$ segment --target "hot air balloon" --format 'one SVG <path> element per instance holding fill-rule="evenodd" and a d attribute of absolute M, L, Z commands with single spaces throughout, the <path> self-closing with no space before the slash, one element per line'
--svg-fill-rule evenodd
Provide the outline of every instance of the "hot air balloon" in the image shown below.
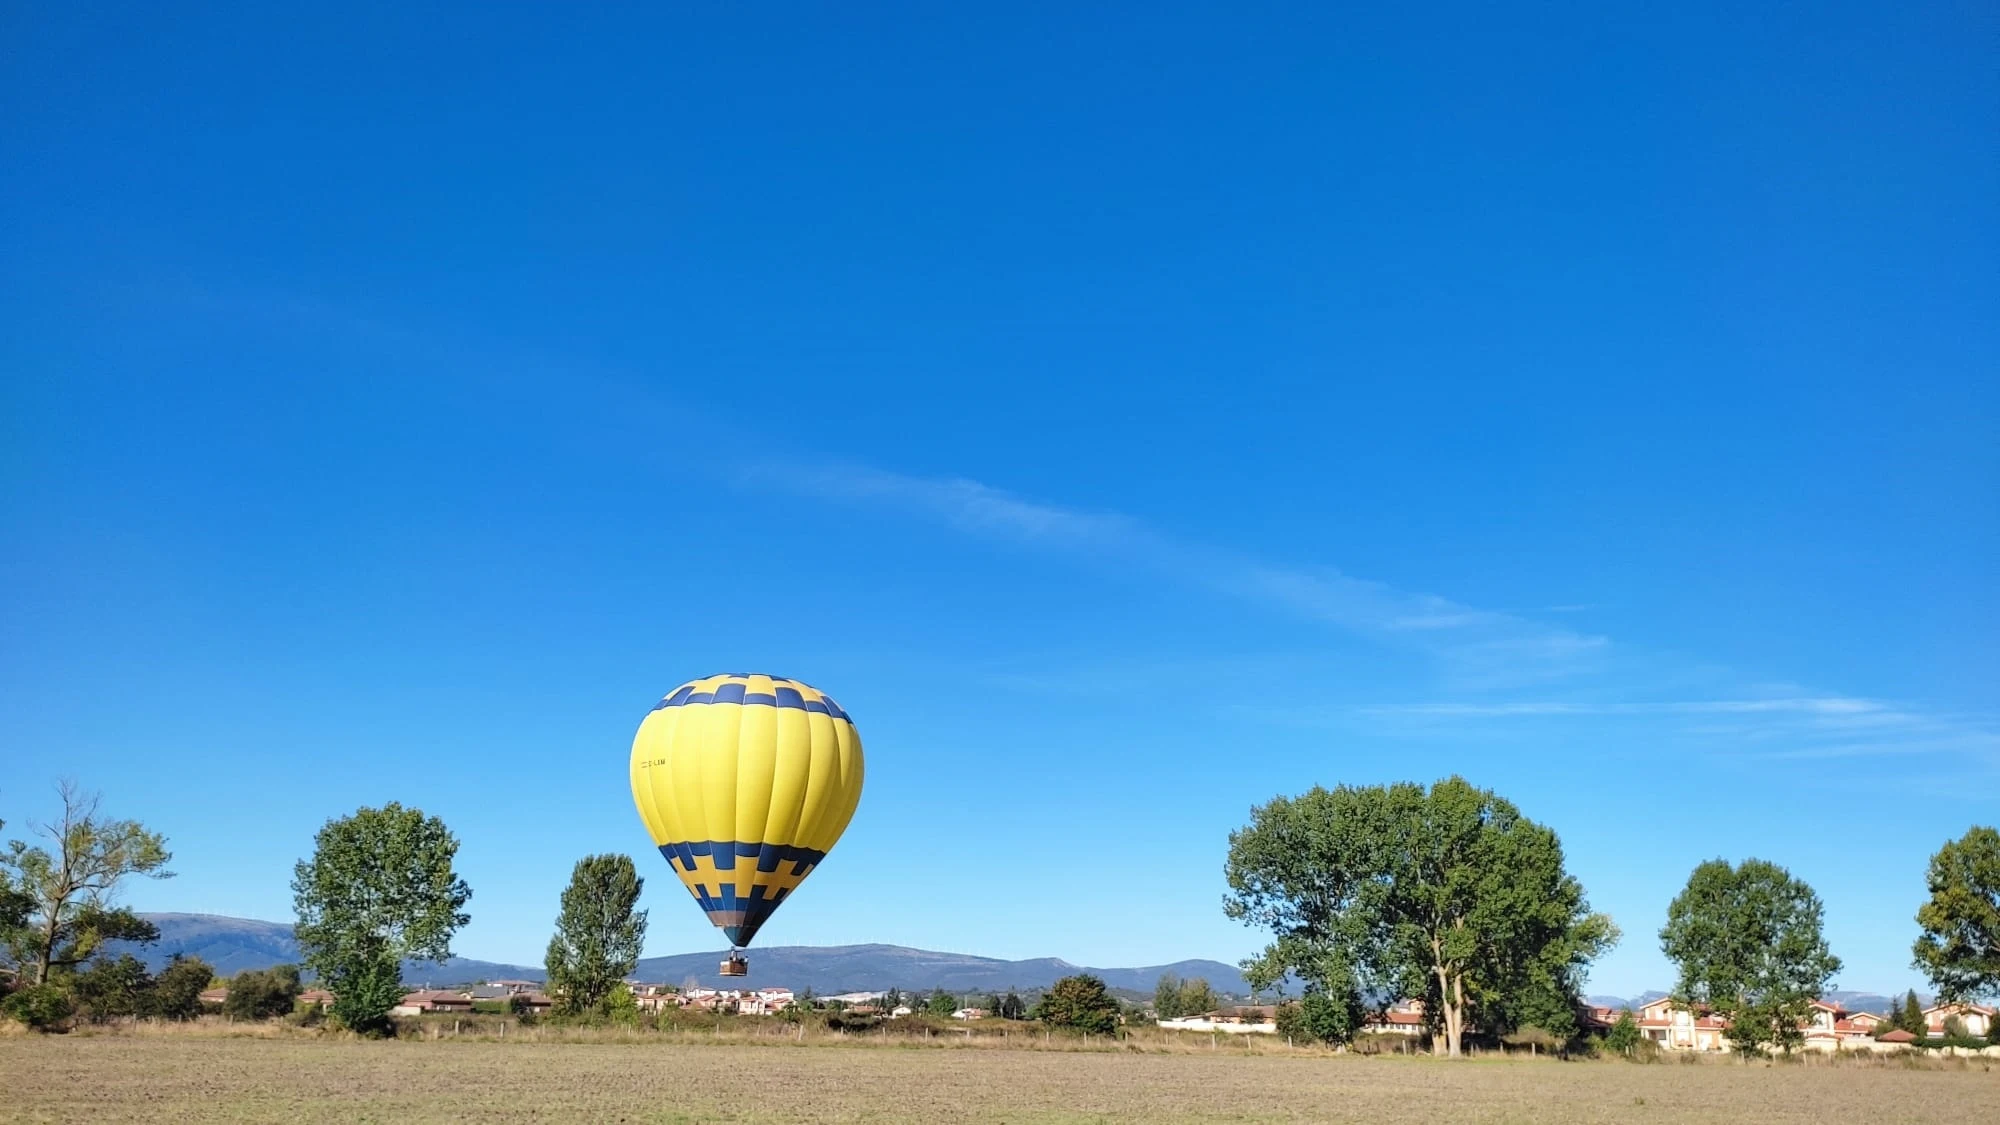
<path fill-rule="evenodd" d="M 800 681 L 763 675 L 727 674 L 689 681 L 663 698 L 641 722 L 631 749 L 631 781 L 635 803 L 655 845 L 710 919 L 729 938 L 732 948 L 720 971 L 727 976 L 744 976 L 748 963 L 738 954 L 838 841 L 858 806 L 864 773 L 861 739 L 850 717 L 831 697 Z"/>

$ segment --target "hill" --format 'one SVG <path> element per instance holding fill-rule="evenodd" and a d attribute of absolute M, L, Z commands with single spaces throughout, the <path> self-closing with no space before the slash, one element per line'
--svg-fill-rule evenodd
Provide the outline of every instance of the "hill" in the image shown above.
<path fill-rule="evenodd" d="M 151 913 L 140 915 L 160 929 L 160 941 L 141 948 L 115 943 L 113 952 L 131 952 L 157 972 L 176 952 L 201 957 L 223 976 L 285 963 L 299 963 L 300 955 L 292 924 L 203 914 Z M 444 984 L 496 979 L 542 979 L 543 971 L 539 968 L 459 958 L 442 963 L 406 961 L 401 972 L 405 982 Z"/>
<path fill-rule="evenodd" d="M 1162 973 L 1205 978 L 1218 992 L 1247 996 L 1248 988 L 1237 968 L 1211 960 L 1190 960 L 1164 965 L 1129 968 L 1085 968 L 1054 957 L 1015 961 L 878 944 L 832 947 L 787 946 L 750 950 L 751 976 L 727 982 L 735 986 L 779 985 L 826 994 L 896 988 L 913 991 L 940 988 L 955 992 L 1042 988 L 1063 976 L 1085 971 L 1099 976 L 1113 989 L 1149 994 Z M 175 952 L 199 956 L 224 975 L 300 960 L 291 924 L 204 914 L 155 913 L 142 915 L 160 929 L 161 940 L 144 948 L 124 947 L 157 971 Z M 442 985 L 494 979 L 543 979 L 542 968 L 454 957 L 445 963 L 405 962 L 404 981 Z M 644 958 L 635 974 L 641 979 L 677 984 L 692 980 L 711 987 L 724 982 L 716 970 L 726 950 Z"/>
<path fill-rule="evenodd" d="M 1134 968 L 1082 967 L 1054 957 L 1013 961 L 879 944 L 832 947 L 782 946 L 749 950 L 750 974 L 736 986 L 780 985 L 825 994 L 882 990 L 894 987 L 909 991 L 942 988 L 956 993 L 1041 989 L 1063 976 L 1086 972 L 1100 977 L 1113 989 L 1150 994 L 1161 974 L 1204 978 L 1219 992 L 1242 996 L 1250 991 L 1238 968 L 1214 961 L 1201 959 Z M 641 979 L 677 984 L 691 980 L 713 987 L 723 982 L 716 970 L 725 950 L 642 959 L 637 974 Z"/>

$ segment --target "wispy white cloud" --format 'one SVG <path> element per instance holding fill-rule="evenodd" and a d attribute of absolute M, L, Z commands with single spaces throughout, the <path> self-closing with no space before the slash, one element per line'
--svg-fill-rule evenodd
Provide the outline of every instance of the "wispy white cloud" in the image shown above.
<path fill-rule="evenodd" d="M 1386 583 L 1353 577 L 1338 570 L 1277 565 L 1239 552 L 1176 538 L 1122 514 L 1082 510 L 1028 500 L 977 481 L 960 478 L 922 478 L 854 465 L 803 465 L 766 461 L 743 472 L 745 484 L 831 500 L 904 510 L 965 533 L 1035 548 L 1108 558 L 1337 629 L 1431 652 L 1446 662 L 1456 678 L 1484 683 L 1524 683 L 1563 677 L 1584 670 L 1610 645 L 1609 639 L 1543 623 L 1518 614 L 1469 607 L 1435 595 L 1403 590 Z"/>
<path fill-rule="evenodd" d="M 1745 699 L 1645 702 L 1597 702 L 1529 701 L 1481 703 L 1447 702 L 1369 705 L 1355 707 L 1356 714 L 1374 716 L 1508 717 L 1517 716 L 1618 716 L 1781 713 L 1823 715 L 1853 715 L 1886 712 L 1886 705 L 1874 700 L 1839 697 L 1816 698 Z"/>

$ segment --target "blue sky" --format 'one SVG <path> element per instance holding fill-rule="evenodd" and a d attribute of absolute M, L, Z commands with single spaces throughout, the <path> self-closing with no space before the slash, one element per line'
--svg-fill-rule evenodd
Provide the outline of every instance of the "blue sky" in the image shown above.
<path fill-rule="evenodd" d="M 14 5 L 0 77 L 0 403 L 0 813 L 14 835 L 69 773 L 172 837 L 179 877 L 129 891 L 134 906 L 286 918 L 289 870 L 325 818 L 394 798 L 445 817 L 475 893 L 461 954 L 538 961 L 570 863 L 590 851 L 631 851 L 649 877 L 652 954 L 720 944 L 645 840 L 624 780 L 631 733 L 653 700 L 688 677 L 747 667 L 807 679 L 852 711 L 868 745 L 869 788 L 843 844 L 760 936 L 760 944 L 889 943 L 1110 965 L 1249 955 L 1263 940 L 1220 914 L 1225 837 L 1259 801 L 1311 786 L 1467 775 L 1558 830 L 1591 897 L 1627 934 L 1591 984 L 1625 994 L 1671 982 L 1654 935 L 1688 870 L 1711 856 L 1779 861 L 1820 890 L 1844 987 L 1904 988 L 1925 859 L 1945 839 L 2000 815 L 2000 573 L 1999 178 L 1992 14 L 1981 5 L 1685 6 L 1633 16 L 1586 5 L 1336 14 L 1321 7 L 689 7 L 642 16 L 399 6 L 337 13 Z"/>

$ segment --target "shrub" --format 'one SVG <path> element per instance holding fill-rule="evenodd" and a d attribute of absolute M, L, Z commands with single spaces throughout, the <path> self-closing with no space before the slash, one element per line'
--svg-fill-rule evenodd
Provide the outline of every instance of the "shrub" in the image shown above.
<path fill-rule="evenodd" d="M 1628 1009 L 1621 1013 L 1618 1019 L 1605 1035 L 1603 1045 L 1606 1050 L 1628 1058 L 1632 1057 L 1643 1039 L 1632 1012 Z"/>
<path fill-rule="evenodd" d="M 1503 1043 L 1511 1047 L 1529 1046 L 1534 1054 L 1544 1050 L 1553 1052 L 1561 1048 L 1565 1042 L 1545 1029 L 1531 1025 L 1522 1027 L 1501 1037 Z"/>
<path fill-rule="evenodd" d="M 290 965 L 280 965 L 268 970 L 241 972 L 233 979 L 223 1006 L 224 1013 L 234 1019 L 265 1020 L 289 1014 L 294 1008 L 301 989 L 298 967 Z"/>
<path fill-rule="evenodd" d="M 201 1014 L 200 992 L 209 988 L 214 976 L 212 968 L 202 959 L 176 953 L 155 979 L 142 1014 L 157 1018 L 183 1020 L 192 1019 Z"/>
<path fill-rule="evenodd" d="M 26 987 L 13 993 L 0 1002 L 0 1012 L 36 1030 L 45 1031 L 59 1030 L 73 1012 L 73 1005 L 68 993 L 56 985 L 44 983 Z"/>
<path fill-rule="evenodd" d="M 628 1027 L 637 1027 L 640 1022 L 640 1013 L 636 1003 L 636 999 L 627 985 L 620 980 L 612 985 L 604 1000 L 604 1010 L 612 1024 Z"/>

